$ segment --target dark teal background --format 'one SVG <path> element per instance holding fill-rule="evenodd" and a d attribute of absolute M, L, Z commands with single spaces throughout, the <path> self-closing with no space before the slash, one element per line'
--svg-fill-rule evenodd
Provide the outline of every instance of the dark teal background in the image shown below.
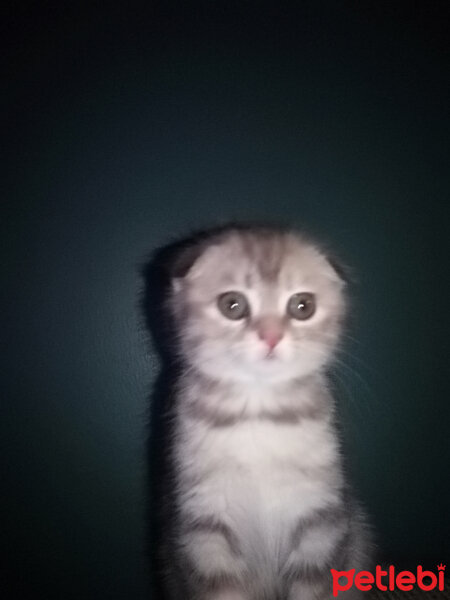
<path fill-rule="evenodd" d="M 448 3 L 410 4 L 299 2 L 296 7 L 258 2 L 167 3 L 90 9 L 89 13 L 78 6 L 23 4 L 5 10 L 4 137 L 9 143 L 3 159 L 2 275 L 3 318 L 1 424 L 1 538 L 0 589 L 6 598 L 87 600 L 148 598 L 145 535 L 148 394 L 159 363 L 151 353 L 139 306 L 139 267 L 150 250 L 193 228 L 235 219 L 270 219 L 302 227 L 325 239 L 353 267 L 353 327 L 337 380 L 344 433 L 353 478 L 372 515 L 384 559 L 400 564 L 430 566 L 449 558 L 449 423 L 448 392 L 449 120 Z"/>

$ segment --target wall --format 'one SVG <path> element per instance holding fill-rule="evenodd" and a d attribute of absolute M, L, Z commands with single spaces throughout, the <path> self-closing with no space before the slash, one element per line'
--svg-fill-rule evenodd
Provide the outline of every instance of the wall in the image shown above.
<path fill-rule="evenodd" d="M 138 303 L 141 286 L 138 267 L 153 248 L 192 228 L 233 219 L 270 219 L 303 227 L 329 242 L 353 268 L 354 325 L 337 381 L 345 442 L 355 483 L 372 514 L 386 560 L 433 565 L 448 556 L 448 419 L 444 343 L 445 293 L 449 234 L 445 212 L 448 195 L 448 95 L 444 85 L 446 39 L 442 22 L 446 9 L 437 4 L 425 15 L 372 4 L 337 8 L 333 3 L 303 3 L 298 10 L 253 4 L 152 4 L 145 15 L 138 6 L 80 14 L 79 7 L 16 8 L 6 20 L 9 73 L 5 93 L 8 111 L 5 133 L 10 143 L 4 162 L 4 315 L 1 437 L 3 526 L 2 538 L 8 562 L 0 582 L 10 597 L 86 599 L 146 598 L 147 591 L 145 544 L 147 401 L 159 362 L 150 351 Z"/>

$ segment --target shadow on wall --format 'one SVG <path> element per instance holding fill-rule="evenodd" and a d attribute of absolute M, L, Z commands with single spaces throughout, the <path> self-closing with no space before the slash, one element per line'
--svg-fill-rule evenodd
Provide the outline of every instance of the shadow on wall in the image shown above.
<path fill-rule="evenodd" d="M 154 348 L 160 358 L 161 368 L 153 388 L 150 404 L 149 427 L 147 449 L 147 489 L 148 493 L 147 510 L 147 549 L 150 560 L 150 579 L 151 597 L 164 599 L 162 580 L 164 573 L 164 549 L 166 516 L 165 511 L 171 501 L 170 490 L 165 488 L 165 474 L 169 466 L 166 444 L 171 435 L 171 425 L 170 414 L 173 403 L 173 385 L 176 380 L 177 362 L 173 351 L 174 343 L 174 332 L 169 319 L 165 302 L 168 296 L 171 283 L 171 266 L 180 248 L 180 243 L 175 243 L 157 250 L 143 267 L 141 272 L 144 279 L 144 291 L 141 300 L 141 308 L 144 314 L 146 326 L 150 333 Z"/>

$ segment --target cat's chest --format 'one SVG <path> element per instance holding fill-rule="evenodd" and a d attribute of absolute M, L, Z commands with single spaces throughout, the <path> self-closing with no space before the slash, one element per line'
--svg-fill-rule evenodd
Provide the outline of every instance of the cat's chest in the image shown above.
<path fill-rule="evenodd" d="M 192 427 L 186 436 L 184 450 L 191 459 L 197 458 L 204 468 L 231 469 L 242 472 L 274 471 L 295 468 L 319 466 L 327 463 L 334 456 L 334 444 L 328 428 L 323 423 L 305 422 L 290 424 L 261 419 L 256 419 L 221 427 Z"/>
<path fill-rule="evenodd" d="M 325 424 L 310 422 L 286 424 L 255 420 L 218 428 L 190 428 L 179 450 L 179 464 L 184 482 L 182 494 L 188 510 L 207 514 L 211 511 L 227 516 L 233 521 L 240 520 L 245 513 L 245 521 L 263 518 L 265 523 L 272 522 L 276 528 L 281 519 L 291 521 L 300 513 L 305 513 L 328 502 L 334 486 L 328 474 L 336 456 L 336 447 L 333 438 Z"/>

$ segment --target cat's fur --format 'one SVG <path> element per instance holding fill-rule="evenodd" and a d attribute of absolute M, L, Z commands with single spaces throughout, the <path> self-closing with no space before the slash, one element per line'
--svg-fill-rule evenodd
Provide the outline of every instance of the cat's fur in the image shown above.
<path fill-rule="evenodd" d="M 182 245 L 171 262 L 171 280 L 168 305 L 175 334 L 178 365 L 174 399 L 169 411 L 173 430 L 164 447 L 169 466 L 164 499 L 164 567 L 169 600 L 323 600 L 331 598 L 331 569 L 363 569 L 369 556 L 368 532 L 363 513 L 353 500 L 343 472 L 339 444 L 334 425 L 334 404 L 324 375 L 337 345 L 346 307 L 344 280 L 319 248 L 297 234 L 273 228 L 225 227 Z M 235 322 L 224 317 L 217 308 L 217 295 L 230 290 L 244 292 L 250 303 L 251 315 Z M 285 316 L 288 297 L 297 292 L 314 292 L 318 303 L 314 316 L 300 322 Z M 283 336 L 271 353 L 258 333 L 268 319 L 277 325 Z"/>

